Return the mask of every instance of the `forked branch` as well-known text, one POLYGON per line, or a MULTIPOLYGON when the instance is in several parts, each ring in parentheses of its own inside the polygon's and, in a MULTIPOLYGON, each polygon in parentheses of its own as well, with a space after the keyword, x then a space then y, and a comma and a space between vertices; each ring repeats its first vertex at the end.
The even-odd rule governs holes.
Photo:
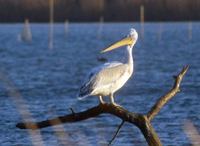
POLYGON ((179 92, 180 92, 180 84, 189 67, 190 66, 185 66, 179 74, 178 76, 174 76, 175 81, 174 84, 173 88, 167 93, 163 96, 159 98, 155 104, 148 113, 147 116, 150 122, 155 116, 156 116, 164 105, 173 97, 179 92))
MULTIPOLYGON (((139 128, 143 134, 149 146, 162 146, 162 145, 158 136, 151 124, 150 122, 159 112, 164 105, 173 97, 180 91, 180 84, 183 78, 189 67, 187 66, 182 69, 182 71, 175 78, 175 82, 173 88, 165 95, 161 97, 160 98, 146 115, 141 114, 132 112, 130 112, 122 107, 121 107, 106 103, 105 104, 101 104, 95 107, 88 109, 88 110, 76 113, 72 110, 72 114, 70 114, 39 122, 31 122, 19 123, 16 125, 18 128, 25 129, 39 129, 60 124, 63 123, 71 123, 80 121, 95 117, 101 114, 111 114, 119 118, 123 121, 119 128, 118 127, 118 131, 124 123, 124 122, 128 122, 133 124, 139 128)), ((113 141, 114 140, 116 136, 114 136, 112 140, 113 141)))

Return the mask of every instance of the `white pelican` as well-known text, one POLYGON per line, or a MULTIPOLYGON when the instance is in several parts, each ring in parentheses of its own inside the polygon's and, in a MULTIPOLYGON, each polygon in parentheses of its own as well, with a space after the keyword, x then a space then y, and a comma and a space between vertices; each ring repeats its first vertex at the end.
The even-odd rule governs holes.
POLYGON ((129 33, 127 37, 119 41, 107 48, 102 51, 102 53, 107 52, 125 45, 127 46, 128 58, 126 63, 116 62, 112 62, 106 63, 101 66, 94 68, 90 73, 85 83, 80 89, 79 95, 79 99, 82 99, 89 96, 98 96, 99 98, 100 103, 103 104, 104 102, 102 97, 105 96, 110 96, 110 100, 111 104, 117 105, 114 101, 114 99, 113 94, 123 86, 131 76, 133 72, 134 65, 132 53, 133 46, 134 46, 137 40, 138 36, 138 34, 135 29, 132 28, 129 33))

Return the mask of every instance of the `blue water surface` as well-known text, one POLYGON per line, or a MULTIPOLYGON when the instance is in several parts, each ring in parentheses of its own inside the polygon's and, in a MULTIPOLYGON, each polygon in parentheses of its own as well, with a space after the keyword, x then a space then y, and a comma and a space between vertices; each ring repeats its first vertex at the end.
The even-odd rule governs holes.
MULTIPOLYGON (((38 121, 63 115, 71 112, 69 108, 73 108, 76 112, 85 110, 98 104, 98 99, 95 97, 89 97, 82 101, 78 101, 76 97, 80 86, 89 70, 94 67, 103 63, 97 60, 102 57, 111 61, 115 60, 122 61, 126 61, 126 57, 125 49, 121 49, 105 54, 100 54, 101 50, 110 44, 122 38, 128 34, 130 28, 133 27, 139 32, 139 39, 133 51, 134 61, 134 74, 124 87, 115 94, 117 103, 131 111, 142 113, 146 113, 160 96, 164 95, 173 85, 174 80, 172 76, 180 72, 183 66, 191 65, 181 85, 181 92, 176 95, 161 111, 152 122, 152 123, 164 146, 190 146, 191 142, 184 130, 184 124, 189 120, 196 126, 198 131, 200 127, 200 34, 200 23, 146 23, 144 26, 144 33, 140 33, 141 28, 139 23, 111 23, 105 24, 91 23, 69 24, 67 34, 65 33, 63 24, 54 24, 54 49, 48 49, 48 34, 49 28, 48 24, 31 24, 33 40, 31 44, 20 41, 18 37, 23 27, 23 24, 0 24, 0 130, 0 146, 36 146, 40 145, 49 146, 105 146, 112 137, 121 121, 117 118, 109 115, 103 115, 99 117, 72 124, 66 124, 34 131, 30 130, 22 130, 15 127, 18 122, 35 120, 33 121, 38 121)), ((147 145, 143 136, 137 128, 130 124, 126 123, 120 132, 114 143, 115 146, 143 146, 147 145)))

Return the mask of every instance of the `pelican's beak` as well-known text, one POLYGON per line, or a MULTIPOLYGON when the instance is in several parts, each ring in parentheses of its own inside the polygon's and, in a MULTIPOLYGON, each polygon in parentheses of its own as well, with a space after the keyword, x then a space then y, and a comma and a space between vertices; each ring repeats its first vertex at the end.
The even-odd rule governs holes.
POLYGON ((133 38, 129 37, 128 37, 126 38, 125 38, 115 43, 109 47, 101 51, 101 53, 104 53, 112 50, 126 45, 131 45, 133 42, 133 38))

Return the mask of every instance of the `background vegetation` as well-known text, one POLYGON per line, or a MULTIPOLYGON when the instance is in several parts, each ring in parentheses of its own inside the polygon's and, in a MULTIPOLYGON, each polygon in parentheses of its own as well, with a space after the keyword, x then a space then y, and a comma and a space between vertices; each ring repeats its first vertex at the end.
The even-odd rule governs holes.
MULTIPOLYGON (((99 21, 100 16, 104 16, 104 21, 138 21, 140 17, 139 14, 141 4, 145 6, 145 21, 186 21, 191 20, 195 21, 200 20, 200 12, 199 14, 200 6, 200 0, 55 0, 55 21, 63 21, 67 19, 70 21, 99 21)), ((13 22, 24 21, 24 18, 28 17, 31 21, 44 22, 49 20, 49 0, 0 0, 0 22, 13 22)))

